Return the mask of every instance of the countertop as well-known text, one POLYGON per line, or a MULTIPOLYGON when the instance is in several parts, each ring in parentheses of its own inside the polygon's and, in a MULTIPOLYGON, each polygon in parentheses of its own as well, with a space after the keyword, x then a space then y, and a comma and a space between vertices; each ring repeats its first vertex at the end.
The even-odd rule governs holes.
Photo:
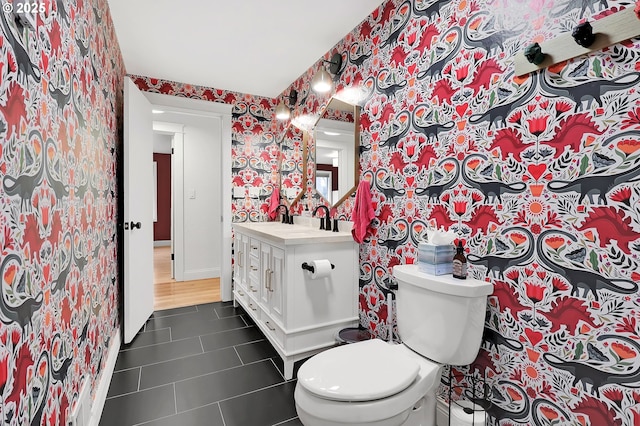
POLYGON ((320 243, 326 243, 355 242, 349 228, 349 232, 335 232, 322 230, 298 224, 283 224, 279 222, 247 222, 243 223, 233 223, 232 226, 242 233, 268 239, 276 244, 287 245, 294 245, 320 243))

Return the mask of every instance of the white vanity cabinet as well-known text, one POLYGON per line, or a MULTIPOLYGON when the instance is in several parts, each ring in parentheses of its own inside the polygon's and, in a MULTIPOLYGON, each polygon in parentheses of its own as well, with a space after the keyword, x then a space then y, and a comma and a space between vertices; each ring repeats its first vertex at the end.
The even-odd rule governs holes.
POLYGON ((359 252, 350 232, 327 232, 301 226, 269 222, 264 223, 234 224, 234 235, 236 251, 234 274, 234 303, 242 307, 262 331, 284 361, 285 379, 292 379, 294 362, 303 359, 334 345, 336 333, 342 328, 356 326, 358 322, 358 306, 359 252), (302 264, 318 259, 328 259, 335 267, 327 277, 313 279, 310 272, 302 269, 302 264), (247 265, 246 270, 238 265, 247 265))
POLYGON ((285 259, 284 250, 265 242, 261 244, 261 274, 263 279, 261 289, 261 307, 265 313, 271 317, 276 322, 282 325, 283 319, 283 291, 284 269, 285 259))
POLYGON ((246 294, 248 273, 249 267, 248 268, 249 248, 249 237, 241 234, 237 234, 234 243, 234 266, 233 270, 234 284, 235 289, 242 290, 242 294, 246 294))

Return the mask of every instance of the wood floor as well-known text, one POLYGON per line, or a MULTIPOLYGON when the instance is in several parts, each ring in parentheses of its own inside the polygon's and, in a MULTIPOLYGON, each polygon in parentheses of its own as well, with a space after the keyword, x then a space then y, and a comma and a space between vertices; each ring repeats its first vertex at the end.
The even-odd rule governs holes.
POLYGON ((171 248, 167 246, 154 247, 154 283, 155 291, 154 306, 155 310, 162 310, 208 303, 220 301, 220 282, 219 278, 190 281, 177 282, 171 278, 171 248))

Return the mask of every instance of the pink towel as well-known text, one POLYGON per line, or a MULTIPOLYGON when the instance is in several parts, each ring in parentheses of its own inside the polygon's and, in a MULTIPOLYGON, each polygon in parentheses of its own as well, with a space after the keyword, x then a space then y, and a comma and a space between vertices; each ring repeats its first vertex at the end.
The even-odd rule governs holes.
POLYGON ((277 214, 277 208, 280 203, 279 204, 280 197, 279 192, 279 188, 275 187, 269 199, 268 214, 270 219, 273 220, 276 218, 277 214))
POLYGON ((358 244, 362 243, 367 233, 368 227, 375 216, 375 212, 372 205, 371 195, 369 183, 367 180, 361 180, 358 187, 351 219, 353 223, 352 234, 354 239, 358 244))

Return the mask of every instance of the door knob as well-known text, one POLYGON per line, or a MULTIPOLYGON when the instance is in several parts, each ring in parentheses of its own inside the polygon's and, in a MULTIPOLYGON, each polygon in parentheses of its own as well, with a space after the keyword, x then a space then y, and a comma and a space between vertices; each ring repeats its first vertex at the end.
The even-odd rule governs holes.
POLYGON ((131 230, 136 229, 136 228, 139 229, 141 228, 141 222, 131 222, 130 224, 131 230))

